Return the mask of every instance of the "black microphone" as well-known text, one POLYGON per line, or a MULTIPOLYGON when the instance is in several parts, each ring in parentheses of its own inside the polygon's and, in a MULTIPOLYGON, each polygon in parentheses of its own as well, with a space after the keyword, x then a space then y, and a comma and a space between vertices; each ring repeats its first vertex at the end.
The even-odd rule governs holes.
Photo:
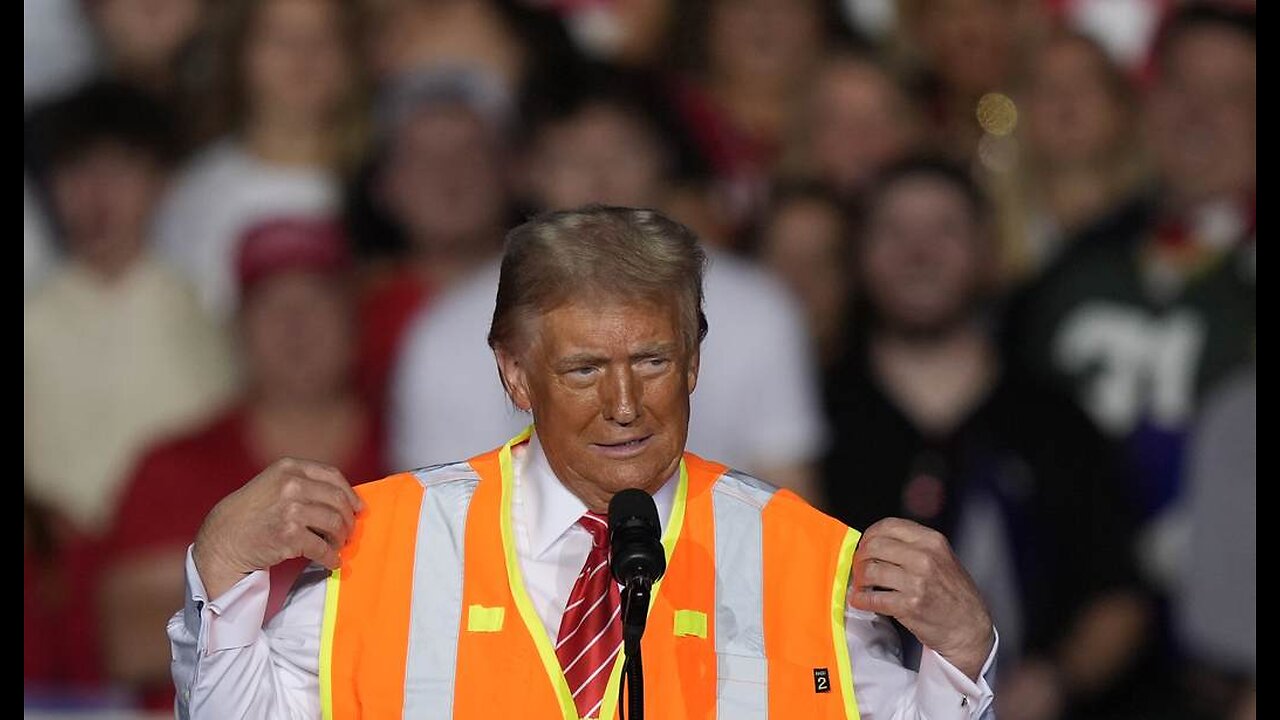
POLYGON ((622 616, 625 663, 624 681, 618 684, 619 718, 624 718, 622 703, 624 685, 628 687, 629 720, 644 720, 644 686, 640 643, 645 627, 652 585, 661 578, 666 568, 665 552, 660 540, 660 525, 655 503, 649 493, 636 489, 628 489, 613 495, 608 510, 611 556, 610 566, 613 577, 622 587, 622 616))
POLYGON ((616 581, 625 587, 640 578, 651 585, 662 576, 666 568, 665 552, 660 540, 660 527, 656 506, 651 496, 647 492, 637 489, 628 489, 615 494, 609 504, 608 515, 611 549, 611 571, 616 581))

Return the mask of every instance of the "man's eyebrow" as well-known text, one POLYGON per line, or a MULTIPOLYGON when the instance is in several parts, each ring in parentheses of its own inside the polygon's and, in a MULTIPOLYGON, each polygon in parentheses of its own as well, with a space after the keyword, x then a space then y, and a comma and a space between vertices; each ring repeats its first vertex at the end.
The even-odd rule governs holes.
POLYGON ((675 353, 678 348, 677 343, 659 343, 651 345, 643 346, 629 356, 632 361, 638 360, 649 359, 671 355, 675 353))
POLYGON ((607 364, 608 359, 600 355, 588 352, 579 352, 558 359, 554 362, 554 366, 558 368, 568 368, 586 366, 594 366, 607 364))
MULTIPOLYGON (((611 360, 606 356, 591 352, 578 352, 559 358, 553 362, 553 367, 560 369, 568 369, 586 366, 598 366, 607 365, 611 360)), ((674 354, 679 347, 677 343, 657 343, 655 344, 642 346, 628 356, 630 361, 634 361, 666 356, 674 354)))

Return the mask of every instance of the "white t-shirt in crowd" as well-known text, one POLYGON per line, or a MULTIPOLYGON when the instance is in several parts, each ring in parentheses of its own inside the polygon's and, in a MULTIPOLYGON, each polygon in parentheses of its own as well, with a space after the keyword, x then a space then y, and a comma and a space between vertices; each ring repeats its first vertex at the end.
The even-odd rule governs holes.
POLYGON ((338 180, 329 170, 274 166, 256 159, 237 140, 223 139, 198 154, 180 174, 158 211, 155 233, 159 253, 191 280, 205 309, 216 318, 228 318, 237 304, 235 258, 241 234, 259 221, 282 217, 308 217, 330 215, 337 211, 340 193, 338 180))
POLYGON ((25 303, 23 357, 24 389, 24 474, 30 491, 88 531, 101 531, 115 507, 118 491, 142 449, 200 419, 226 401, 234 390, 234 365, 224 336, 200 309, 185 282, 169 268, 147 257, 136 262, 123 276, 109 283, 73 259, 54 271, 25 303))
POLYGON ((29 108, 70 91, 98 74, 101 64, 92 25, 85 12, 84 4, 78 0, 23 0, 24 20, 23 46, 24 58, 24 107, 29 108))
MULTIPOLYGON (((816 370, 800 313, 781 285, 748 262, 709 250, 710 261, 704 283, 705 307, 710 330, 702 346, 698 382, 692 400, 688 450, 749 472, 815 461, 825 445, 825 429, 818 398, 816 370)), ((495 261, 436 302, 416 319, 405 336, 392 389, 391 452, 397 467, 409 468, 463 459, 502 444, 532 420, 514 408, 502 389, 493 357, 486 340, 495 304, 499 265, 495 261)))
POLYGON ((29 297, 39 284, 50 272, 56 263, 57 255, 45 214, 35 196, 29 179, 24 178, 23 201, 23 211, 24 229, 23 238, 24 260, 24 297, 29 297))

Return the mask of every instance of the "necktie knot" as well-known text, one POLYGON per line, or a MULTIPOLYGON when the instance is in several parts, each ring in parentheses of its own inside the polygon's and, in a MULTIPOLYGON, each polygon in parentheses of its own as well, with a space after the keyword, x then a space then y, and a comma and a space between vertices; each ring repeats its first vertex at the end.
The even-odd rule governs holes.
POLYGON ((588 511, 579 519, 579 524, 592 535, 593 544, 593 548, 607 548, 609 539, 608 522, 606 516, 600 513, 588 511))

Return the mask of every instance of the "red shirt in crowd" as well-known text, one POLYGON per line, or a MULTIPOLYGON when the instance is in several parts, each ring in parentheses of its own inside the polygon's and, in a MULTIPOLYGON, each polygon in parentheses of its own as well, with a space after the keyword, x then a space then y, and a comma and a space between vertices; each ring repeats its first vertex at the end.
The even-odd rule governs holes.
POLYGON ((99 657, 95 650, 97 633, 94 609, 95 547, 62 518, 40 506, 26 504, 24 524, 24 686, 29 694, 44 691, 62 694, 75 689, 90 689, 100 681, 99 657))
MULTIPOLYGON (((254 452, 249 435, 247 407, 237 406, 196 432, 159 444, 145 455, 127 484, 107 543, 108 563, 142 551, 165 547, 185 547, 193 541, 206 515, 219 501, 262 471, 271 462, 254 452)), ((375 415, 371 412, 362 437, 351 456, 337 466, 339 470, 355 485, 385 476, 382 431, 375 415)), ((268 602, 269 612, 281 603, 292 580, 277 582, 277 575, 297 575, 306 562, 286 563, 272 569, 272 596, 268 602)), ((173 706, 173 686, 144 689, 143 705, 157 710, 173 706)))
MULTIPOLYGON (((112 559, 142 550, 174 545, 185 546, 192 541, 209 511, 222 499, 261 472, 272 459, 261 458, 252 450, 245 406, 237 406, 190 435, 173 439, 156 446, 145 455, 125 488, 108 545, 112 559)), ((385 474, 380 427, 371 417, 353 455, 337 466, 353 485, 376 479, 385 474)))
POLYGON ((374 280, 363 292, 359 305, 360 338, 356 372, 357 386, 372 408, 380 413, 386 407, 388 388, 404 335, 411 322, 426 305, 432 294, 427 282, 420 273, 410 267, 402 267, 374 280))

